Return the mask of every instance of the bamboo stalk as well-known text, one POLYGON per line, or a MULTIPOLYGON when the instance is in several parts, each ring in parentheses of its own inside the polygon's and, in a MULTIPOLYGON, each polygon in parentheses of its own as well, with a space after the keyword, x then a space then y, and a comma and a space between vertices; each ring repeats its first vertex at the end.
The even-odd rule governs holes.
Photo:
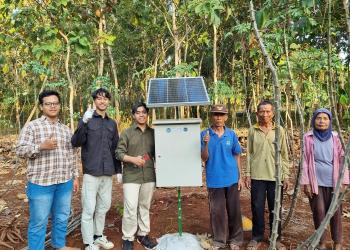
POLYGON ((276 250, 276 243, 278 235, 278 229, 279 221, 281 220, 280 216, 281 202, 281 193, 282 189, 281 176, 280 165, 281 167, 281 158, 280 160, 281 153, 281 149, 279 140, 280 136, 280 105, 281 101, 280 92, 280 87, 277 72, 275 67, 272 62, 270 57, 267 52, 261 36, 260 35, 256 22, 253 1, 251 0, 250 3, 250 11, 254 32, 257 39, 259 43, 259 46, 263 54, 268 67, 270 69, 272 76, 272 80, 274 88, 275 115, 275 123, 276 127, 275 132, 275 139, 274 143, 275 151, 276 185, 275 192, 275 199, 274 212, 273 210, 274 217, 270 239, 269 250, 276 250))
POLYGON ((300 120, 300 136, 301 140, 300 153, 300 160, 298 165, 297 176, 295 183, 293 195, 291 205, 287 216, 283 224, 282 223, 282 228, 287 228, 288 224, 293 216, 294 212, 297 202, 297 198, 300 191, 300 183, 303 165, 304 150, 304 146, 303 136, 305 132, 304 124, 303 109, 301 105, 300 100, 294 87, 292 83, 294 78, 292 72, 289 58, 289 54, 288 43, 285 32, 284 30, 284 38, 285 50, 287 66, 290 83, 291 88, 294 94, 297 106, 297 110, 300 120))

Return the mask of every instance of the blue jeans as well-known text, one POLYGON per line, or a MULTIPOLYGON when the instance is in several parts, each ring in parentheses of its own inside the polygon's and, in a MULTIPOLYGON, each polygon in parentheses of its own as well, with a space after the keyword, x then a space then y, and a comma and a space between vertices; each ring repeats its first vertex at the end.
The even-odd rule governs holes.
POLYGON ((29 201, 29 213, 30 213, 28 229, 28 250, 44 250, 44 244, 49 215, 51 214, 51 228, 52 248, 61 248, 65 246, 65 242, 68 220, 70 212, 73 181, 71 180, 68 182, 46 186, 39 185, 28 182, 27 189, 27 194, 29 201))

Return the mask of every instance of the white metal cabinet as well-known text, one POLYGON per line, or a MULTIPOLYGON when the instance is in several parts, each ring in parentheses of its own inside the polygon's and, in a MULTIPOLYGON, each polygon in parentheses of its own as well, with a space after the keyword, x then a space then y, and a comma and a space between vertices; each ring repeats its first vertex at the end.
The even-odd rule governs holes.
POLYGON ((155 149, 156 171, 156 183, 157 187, 172 187, 195 186, 202 186, 202 176, 200 144, 200 127, 201 119, 190 119, 170 120, 156 120, 152 123, 155 130, 155 149))

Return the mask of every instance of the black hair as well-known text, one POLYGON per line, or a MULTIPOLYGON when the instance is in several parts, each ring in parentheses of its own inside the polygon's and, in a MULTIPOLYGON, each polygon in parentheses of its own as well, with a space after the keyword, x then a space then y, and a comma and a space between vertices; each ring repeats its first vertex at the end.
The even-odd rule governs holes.
POLYGON ((43 103, 43 98, 50 96, 57 96, 57 97, 60 103, 60 95, 57 91, 53 90, 45 90, 41 92, 38 97, 39 103, 41 106, 43 103))
POLYGON ((94 101, 98 96, 103 96, 109 99, 109 100, 111 99, 111 95, 107 89, 103 88, 100 88, 91 93, 91 97, 93 98, 94 101))
POLYGON ((134 104, 131 111, 132 111, 133 116, 134 115, 139 107, 144 107, 147 113, 149 112, 149 109, 144 102, 138 102, 134 104))
POLYGON ((273 112, 275 108, 273 103, 269 100, 263 100, 258 104, 257 109, 257 111, 259 111, 261 106, 267 105, 271 105, 272 107, 273 112))

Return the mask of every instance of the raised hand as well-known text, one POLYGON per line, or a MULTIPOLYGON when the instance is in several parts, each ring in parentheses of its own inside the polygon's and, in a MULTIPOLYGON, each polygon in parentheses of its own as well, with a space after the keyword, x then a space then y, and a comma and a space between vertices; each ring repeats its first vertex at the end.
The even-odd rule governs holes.
POLYGON ((93 108, 92 110, 90 104, 87 110, 84 114, 82 119, 84 123, 88 123, 88 122, 92 117, 95 110, 93 108))
POLYGON ((207 129, 206 134, 203 138, 204 143, 207 144, 208 144, 210 140, 209 129, 208 131, 207 129))

